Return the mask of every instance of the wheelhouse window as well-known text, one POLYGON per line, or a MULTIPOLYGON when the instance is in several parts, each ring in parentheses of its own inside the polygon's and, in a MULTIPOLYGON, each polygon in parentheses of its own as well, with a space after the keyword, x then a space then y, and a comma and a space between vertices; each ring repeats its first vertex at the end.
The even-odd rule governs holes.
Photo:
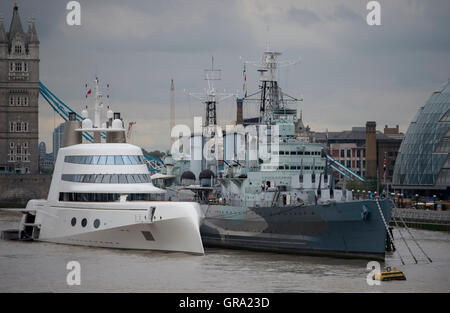
POLYGON ((144 158, 140 155, 106 155, 88 156, 79 155, 75 156, 65 156, 65 162, 68 163, 80 164, 103 165, 130 165, 145 164, 144 158))
POLYGON ((63 174, 61 179, 64 181, 77 182, 86 183, 121 184, 147 183, 151 182, 150 174, 63 174))

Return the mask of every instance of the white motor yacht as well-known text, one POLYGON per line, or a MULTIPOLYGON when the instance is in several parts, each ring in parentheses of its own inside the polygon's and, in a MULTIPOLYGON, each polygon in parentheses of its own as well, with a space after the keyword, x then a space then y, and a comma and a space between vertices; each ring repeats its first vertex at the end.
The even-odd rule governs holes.
POLYGON ((34 240, 67 244, 114 248, 174 251, 204 254, 199 228, 202 215, 199 204, 192 202, 163 201, 165 191, 153 185, 141 148, 125 143, 125 135, 122 121, 117 114, 113 119, 113 111, 108 111, 108 122, 99 127, 99 118, 100 98, 96 79, 96 124, 89 120, 86 109, 83 113, 84 121, 76 121, 75 113, 70 113, 65 129, 63 148, 59 149, 47 200, 30 200, 27 205, 19 227, 19 240, 34 240), (82 143, 82 137, 91 132, 94 143, 82 143), (102 136, 106 138, 106 142, 102 142, 102 136))

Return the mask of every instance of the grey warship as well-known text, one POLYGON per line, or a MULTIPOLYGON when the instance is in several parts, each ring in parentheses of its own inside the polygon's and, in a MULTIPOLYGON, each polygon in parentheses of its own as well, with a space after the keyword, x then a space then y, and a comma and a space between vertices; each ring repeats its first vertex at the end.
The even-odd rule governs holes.
MULTIPOLYGON (((200 202, 204 217, 200 228, 203 245, 209 246, 291 253, 384 260, 387 236, 387 223, 391 215, 392 203, 390 199, 355 199, 350 191, 344 187, 337 189, 334 183, 333 171, 343 172, 350 171, 330 157, 322 144, 312 142, 303 136, 299 136, 295 129, 302 121, 298 119, 296 109, 289 106, 300 100, 285 94, 278 85, 276 77, 279 52, 265 52, 259 68, 260 76, 260 86, 259 91, 243 99, 248 103, 255 99, 259 104, 260 116, 253 119, 253 127, 258 130, 264 127, 270 130, 277 129, 277 134, 270 137, 269 151, 272 158, 266 160, 249 158, 249 145, 245 145, 244 159, 237 159, 237 142, 236 135, 224 134, 223 147, 226 151, 220 166, 218 161, 213 162, 203 161, 200 167, 191 161, 189 167, 181 176, 181 185, 186 177, 192 183, 195 176, 193 168, 197 168, 200 185, 184 184, 184 188, 194 192, 196 201, 200 202)), ((262 138, 257 137, 258 144, 262 138)))

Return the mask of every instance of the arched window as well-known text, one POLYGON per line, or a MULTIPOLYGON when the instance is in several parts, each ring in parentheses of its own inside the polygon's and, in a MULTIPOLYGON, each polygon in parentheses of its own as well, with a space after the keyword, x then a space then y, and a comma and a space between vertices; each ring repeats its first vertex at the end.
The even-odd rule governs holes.
POLYGON ((303 183, 303 176, 302 172, 299 176, 299 182, 302 183, 303 183))

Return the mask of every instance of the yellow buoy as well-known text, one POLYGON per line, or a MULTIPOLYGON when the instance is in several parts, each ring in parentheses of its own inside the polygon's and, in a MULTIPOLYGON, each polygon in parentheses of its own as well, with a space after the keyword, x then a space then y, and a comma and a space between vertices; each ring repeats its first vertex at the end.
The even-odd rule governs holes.
POLYGON ((392 270, 390 267, 387 267, 385 272, 379 272, 374 274, 373 277, 374 280, 386 281, 395 280, 406 280, 406 276, 404 272, 396 269, 395 266, 392 270))

